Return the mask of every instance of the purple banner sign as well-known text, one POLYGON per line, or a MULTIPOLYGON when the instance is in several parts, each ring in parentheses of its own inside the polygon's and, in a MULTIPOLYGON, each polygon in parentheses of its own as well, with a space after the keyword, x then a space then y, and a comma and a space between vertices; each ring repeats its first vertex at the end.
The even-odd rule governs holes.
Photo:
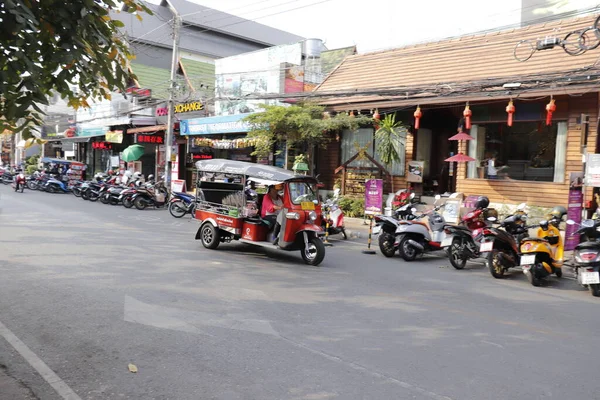
POLYGON ((567 225, 565 233, 565 245, 564 249, 567 251, 574 250, 579 243, 579 235, 572 236, 579 228, 579 223, 581 222, 583 202, 583 195, 581 182, 583 174, 581 173, 570 173, 570 187, 568 200, 567 219, 570 219, 577 223, 576 225, 567 225))
POLYGON ((369 179, 365 181, 365 214, 369 215, 382 214, 383 192, 383 180, 379 179, 369 179))

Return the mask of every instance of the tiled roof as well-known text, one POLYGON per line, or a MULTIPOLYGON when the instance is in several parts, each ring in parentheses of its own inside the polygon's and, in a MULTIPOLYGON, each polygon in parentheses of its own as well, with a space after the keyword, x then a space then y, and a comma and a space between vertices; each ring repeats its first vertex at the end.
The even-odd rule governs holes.
POLYGON ((542 77, 549 74, 562 73, 574 76, 571 71, 588 67, 583 74, 587 74, 591 66, 600 65, 600 49, 590 50, 580 56, 571 56, 558 46, 553 49, 538 51, 526 62, 520 62, 515 59, 513 53, 516 44, 521 40, 530 39, 535 43, 536 39, 552 35, 558 29, 557 35, 562 38, 569 32, 592 25, 596 16, 589 15, 581 18, 558 21, 554 21, 522 28, 461 37, 378 52, 349 56, 332 72, 316 90, 316 92, 337 92, 346 93, 350 91, 364 92, 360 97, 350 97, 324 100, 323 104, 328 104, 375 101, 383 98, 364 91, 375 90, 421 88, 426 93, 428 86, 432 92, 441 87, 447 87, 448 91, 454 91, 453 84, 469 84, 475 81, 482 81, 491 79, 518 78, 525 75, 542 77))

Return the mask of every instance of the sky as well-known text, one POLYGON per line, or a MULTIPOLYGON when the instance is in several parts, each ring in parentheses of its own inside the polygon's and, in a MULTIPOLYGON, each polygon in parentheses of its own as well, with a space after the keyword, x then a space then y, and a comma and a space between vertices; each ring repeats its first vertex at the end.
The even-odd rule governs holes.
MULTIPOLYGON (((414 43, 424 42, 519 23, 521 16, 521 4, 540 13, 562 11, 587 8, 594 6, 598 0, 410 0, 373 0, 369 1, 329 0, 189 0, 197 3, 283 30, 308 38, 318 38, 324 40, 326 46, 331 49, 356 45, 360 53, 388 49, 414 43)), ((159 3, 159 0, 148 0, 152 3, 159 3)), ((210 14, 205 17, 210 21, 210 14)), ((227 20, 218 23, 226 24, 227 20)))

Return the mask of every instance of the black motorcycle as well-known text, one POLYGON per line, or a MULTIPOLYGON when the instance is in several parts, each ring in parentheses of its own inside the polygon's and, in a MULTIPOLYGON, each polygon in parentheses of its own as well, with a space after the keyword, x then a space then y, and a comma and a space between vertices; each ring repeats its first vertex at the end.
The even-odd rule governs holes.
POLYGON ((395 244, 396 232, 401 221, 411 221, 418 218, 415 214, 416 208, 414 207, 415 203, 408 203, 394 211, 393 216, 377 215, 374 217, 376 224, 373 230, 373 235, 378 235, 378 241, 380 250, 385 257, 393 257, 397 249, 396 249, 395 244))
MULTIPOLYGON (((518 211, 518 212, 505 218, 498 227, 491 226, 483 229, 483 237, 481 241, 480 252, 481 256, 485 258, 488 267, 492 276, 498 279, 502 278, 507 270, 520 265, 520 244, 523 239, 529 236, 528 231, 529 227, 526 224, 527 217, 525 213, 518 211)), ((495 218, 489 218, 494 223, 495 218)))
MULTIPOLYGON (((582 221, 578 230, 573 234, 583 236, 584 241, 576 246, 573 254, 574 258, 574 271, 578 281, 583 287, 589 288, 593 296, 600 297, 600 233, 598 229, 600 226, 600 219, 590 219, 582 221)), ((577 224, 573 221, 568 219, 567 224, 572 225, 577 224)))

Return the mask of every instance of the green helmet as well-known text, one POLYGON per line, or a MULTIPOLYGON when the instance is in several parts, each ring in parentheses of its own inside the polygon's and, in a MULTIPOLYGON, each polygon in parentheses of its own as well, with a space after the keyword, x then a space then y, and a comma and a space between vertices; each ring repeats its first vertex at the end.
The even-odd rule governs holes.
POLYGON ((550 215, 552 216, 560 219, 567 214, 567 210, 565 207, 561 206, 556 206, 550 211, 550 215))

